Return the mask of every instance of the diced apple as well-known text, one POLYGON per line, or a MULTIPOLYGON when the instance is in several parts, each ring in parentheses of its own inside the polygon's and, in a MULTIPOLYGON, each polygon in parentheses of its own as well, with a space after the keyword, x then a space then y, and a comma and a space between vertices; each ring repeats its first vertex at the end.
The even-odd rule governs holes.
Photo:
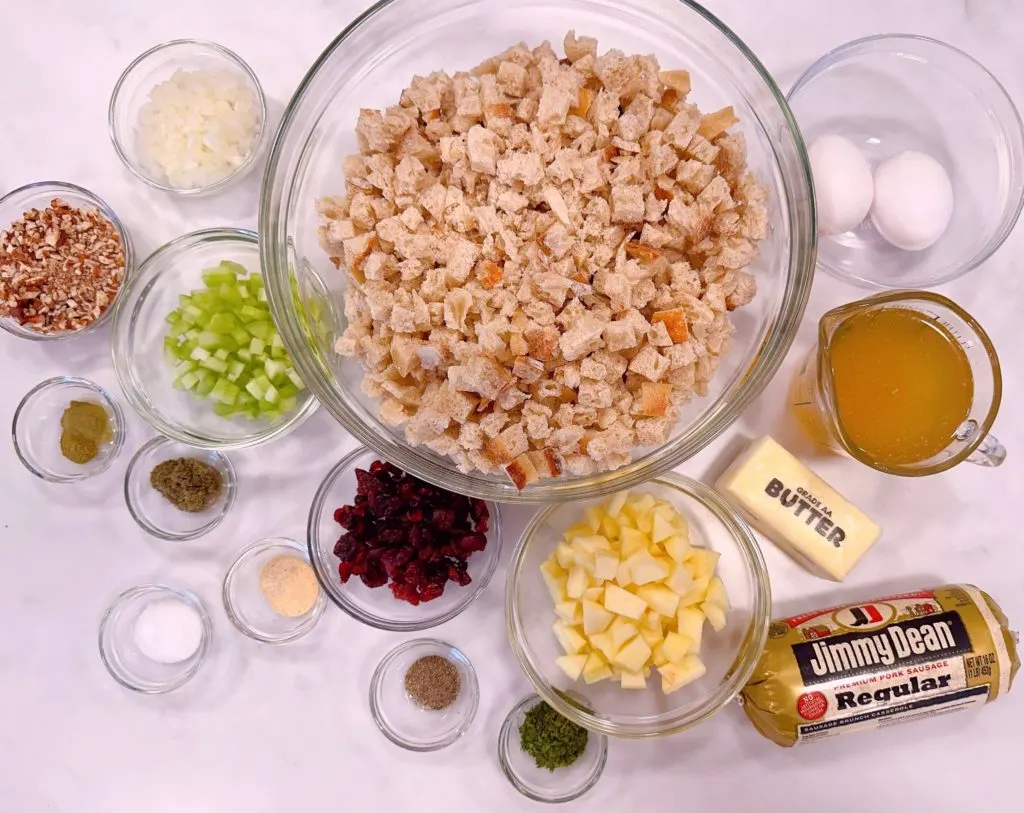
POLYGON ((612 516, 605 516, 602 521, 601 528, 601 532, 609 541, 611 543, 618 539, 620 535, 620 528, 618 523, 612 516))
POLYGON ((571 573, 573 567, 578 567, 589 574, 593 574, 595 570, 595 558, 584 550, 572 547, 572 561, 569 572, 571 573))
POLYGON ((602 655, 610 661, 614 658, 619 648, 614 643, 609 633, 603 632, 590 636, 589 642, 592 648, 602 653, 602 655))
POLYGON ((555 662, 558 667, 573 681, 578 680, 589 657, 589 654, 579 654, 577 655, 566 655, 558 657, 555 662))
POLYGON ((566 585, 566 594, 569 599, 580 599, 583 595, 584 591, 590 586, 590 578, 588 573, 580 567, 577 566, 570 569, 566 585))
POLYGON ((662 616, 675 617, 679 603, 679 595, 666 586, 659 584, 647 584, 638 588, 637 594, 647 602, 648 606, 662 616))
POLYGON ((635 620, 640 618, 647 608, 647 604, 643 599, 628 592, 615 584, 607 584, 605 588, 604 607, 612 612, 635 620))
POLYGON ((632 584, 632 578, 629 566, 624 562, 620 562, 617 567, 615 580, 617 584, 624 587, 632 584))
POLYGON ((639 622, 639 626, 661 631, 663 624, 664 619, 660 613, 652 608, 646 610, 639 622))
POLYGON ((638 634, 638 629, 637 625, 621 616, 618 616, 612 623, 609 629, 609 633, 616 648, 618 649, 638 634))
POLYGON ((622 671, 620 678, 620 684, 623 689, 642 689, 646 688, 646 681, 642 672, 636 672, 622 671))
POLYGON ((592 652, 583 668, 582 676, 587 684, 590 684, 613 677, 612 672, 607 662, 599 652, 592 652))
POLYGON ((599 603, 603 601, 604 590, 603 586, 593 586, 584 591, 582 598, 583 600, 592 601, 599 603))
POLYGON ((694 574, 695 578, 705 576, 709 579, 714 575, 720 555, 718 552, 705 548, 692 548, 687 558, 687 563, 691 570, 694 574))
POLYGON ((555 603, 555 614, 568 625, 581 624, 583 619, 582 610, 580 602, 570 600, 562 602, 555 603))
POLYGON ((611 544, 606 536, 599 534, 591 534, 589 535, 576 537, 572 542, 572 547, 591 555, 595 554, 601 550, 611 550, 611 544))
POLYGON ((652 662, 655 667, 659 667, 669 662, 668 655, 664 652, 663 643, 663 639, 652 645, 652 662))
POLYGON ((641 637, 635 637, 618 651, 612 660, 624 670, 635 672, 640 671, 646 663, 653 651, 641 637))
POLYGON ((701 609, 715 632, 720 632, 726 627, 726 620, 725 611, 716 603, 706 602, 701 605, 701 609))
POLYGON ((651 555, 647 550, 636 552, 625 561, 629 567, 633 583, 640 585, 661 581, 669 575, 668 569, 651 555))
POLYGON ((583 624, 584 632, 589 636, 605 631, 612 622, 614 618, 613 614, 602 606, 593 601, 583 600, 582 605, 583 624))
POLYGON ((694 607, 681 607, 677 614, 677 633, 694 641, 691 652, 699 652, 701 646, 704 621, 704 614, 698 609, 694 607))
POLYGON ((610 552, 602 551, 595 556, 595 563, 594 578, 599 581, 614 580, 618 571, 619 557, 615 554, 610 552))
POLYGON ((594 534, 599 532, 604 513, 603 509, 598 506, 592 506, 585 509, 584 514, 586 523, 594 534))
POLYGON ((657 544, 673 536, 675 531, 669 520, 660 513, 653 513, 652 524, 651 539, 653 543, 657 544))
POLYGON ((687 540, 682 536, 676 533, 664 540, 663 545, 664 550, 672 559, 675 563, 680 564, 684 562, 691 549, 687 540))
POLYGON ((731 606, 724 584, 719 576, 715 576, 711 578, 708 587, 706 597, 706 602, 718 605, 724 611, 728 611, 731 606))
POLYGON ((575 538, 581 536, 591 535, 593 532, 589 525, 584 522, 582 522, 570 526, 564 533, 564 540, 570 543, 575 538))
POLYGON ((680 598, 687 593, 694 581, 693 577, 688 568, 685 564, 675 564, 669 576, 665 581, 664 584, 676 593, 680 598))
POLYGON ((638 513, 636 519, 637 528, 649 536, 653 529, 653 514, 649 513, 638 513))
POLYGON ((656 498, 650 494, 643 494, 633 501, 635 511, 639 514, 643 513, 648 514, 652 513, 657 503, 656 498))
POLYGON ((567 571, 571 567, 574 562, 573 555, 573 550, 567 542, 560 542, 556 547, 554 555, 559 566, 567 571))
POLYGON ((628 491, 623 491, 613 495, 610 499, 606 510, 608 516, 617 518, 630 496, 628 491))
POLYGON ((693 640, 675 632, 668 632, 665 637, 662 646, 662 650, 669 661, 679 663, 692 649, 693 640))
POLYGON ((669 694, 680 689, 698 679, 705 674, 706 668, 701 660, 696 655, 687 655, 680 664, 670 662, 658 668, 662 678, 662 689, 665 694, 669 694))
POLYGON ((554 601, 558 602, 566 600, 567 572, 559 566, 556 560, 552 558, 545 561, 540 568, 542 576, 554 601))
POLYGON ((620 551, 622 556, 626 558, 639 551, 647 549, 649 542, 647 535, 640 531, 629 527, 620 527, 620 551))
POLYGON ((554 633, 566 655, 573 655, 578 654, 584 650, 587 646, 587 641, 583 636, 576 628, 568 626, 564 621, 559 620, 554 623, 553 628, 554 633))
POLYGON ((662 641, 664 633, 661 628, 655 629, 644 627, 639 627, 639 635, 649 646, 653 647, 662 641))
POLYGON ((706 598, 706 593, 710 580, 706 575, 695 578, 689 589, 680 597, 680 606, 687 606, 696 605, 704 602, 706 598))
POLYGON ((620 528, 620 538, 622 529, 627 528, 633 530, 637 530, 635 520, 624 508, 616 518, 620 528))

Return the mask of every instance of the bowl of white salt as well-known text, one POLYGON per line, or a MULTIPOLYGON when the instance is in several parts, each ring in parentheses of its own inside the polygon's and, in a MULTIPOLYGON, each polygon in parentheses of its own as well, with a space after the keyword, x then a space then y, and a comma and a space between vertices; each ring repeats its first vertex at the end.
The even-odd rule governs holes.
POLYGON ((200 599, 190 591, 165 585, 149 584, 131 588, 120 595, 105 613, 99 629, 99 648, 102 661, 113 678, 124 687, 145 694, 161 694, 180 688, 193 678, 205 661, 209 651, 212 632, 210 619, 200 599))
POLYGON ((244 176, 254 166, 266 133, 266 100, 258 79, 249 65, 231 50, 211 42, 183 39, 163 43, 144 52, 128 66, 113 89, 108 110, 108 129, 116 152, 125 166, 141 180, 154 188, 181 195, 200 195, 220 189, 244 176))

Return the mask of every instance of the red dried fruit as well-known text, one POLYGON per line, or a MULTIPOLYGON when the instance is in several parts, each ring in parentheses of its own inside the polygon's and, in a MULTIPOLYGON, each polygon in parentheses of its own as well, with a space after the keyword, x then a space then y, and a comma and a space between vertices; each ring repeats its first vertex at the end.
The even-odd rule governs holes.
POLYGON ((486 503, 435 487, 405 473, 385 461, 374 461, 367 470, 356 469, 357 492, 352 504, 343 506, 334 512, 334 520, 346 530, 335 545, 334 552, 339 559, 339 577, 344 584, 354 575, 370 588, 388 584, 396 598, 414 605, 441 597, 449 580, 461 586, 471 584, 467 560, 474 552, 485 550, 490 517, 486 503))

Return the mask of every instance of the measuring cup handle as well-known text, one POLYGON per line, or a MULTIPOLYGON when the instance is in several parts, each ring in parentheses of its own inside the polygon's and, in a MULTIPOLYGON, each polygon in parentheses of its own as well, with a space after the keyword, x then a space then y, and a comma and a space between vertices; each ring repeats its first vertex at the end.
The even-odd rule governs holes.
POLYGON ((995 436, 989 434, 984 439, 981 444, 966 460, 975 464, 988 467, 998 467, 1004 462, 1007 454, 1005 447, 1001 444, 995 436))

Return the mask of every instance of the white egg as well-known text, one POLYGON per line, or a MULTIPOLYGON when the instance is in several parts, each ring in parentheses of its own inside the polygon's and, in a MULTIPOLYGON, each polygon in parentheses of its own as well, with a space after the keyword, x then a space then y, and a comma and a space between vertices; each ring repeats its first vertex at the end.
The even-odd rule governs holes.
POLYGON ((948 174, 943 166, 929 155, 914 151, 905 151, 889 158, 877 167, 874 175, 875 193, 871 214, 873 223, 881 235, 893 245, 904 250, 917 251, 930 247, 942 236, 949 224, 954 208, 953 188, 948 174))
POLYGON ((809 155, 815 191, 819 230, 826 235, 842 234, 857 227, 867 215, 871 207, 874 194, 871 168, 866 158, 853 142, 839 135, 826 135, 816 139, 809 149, 809 155))

